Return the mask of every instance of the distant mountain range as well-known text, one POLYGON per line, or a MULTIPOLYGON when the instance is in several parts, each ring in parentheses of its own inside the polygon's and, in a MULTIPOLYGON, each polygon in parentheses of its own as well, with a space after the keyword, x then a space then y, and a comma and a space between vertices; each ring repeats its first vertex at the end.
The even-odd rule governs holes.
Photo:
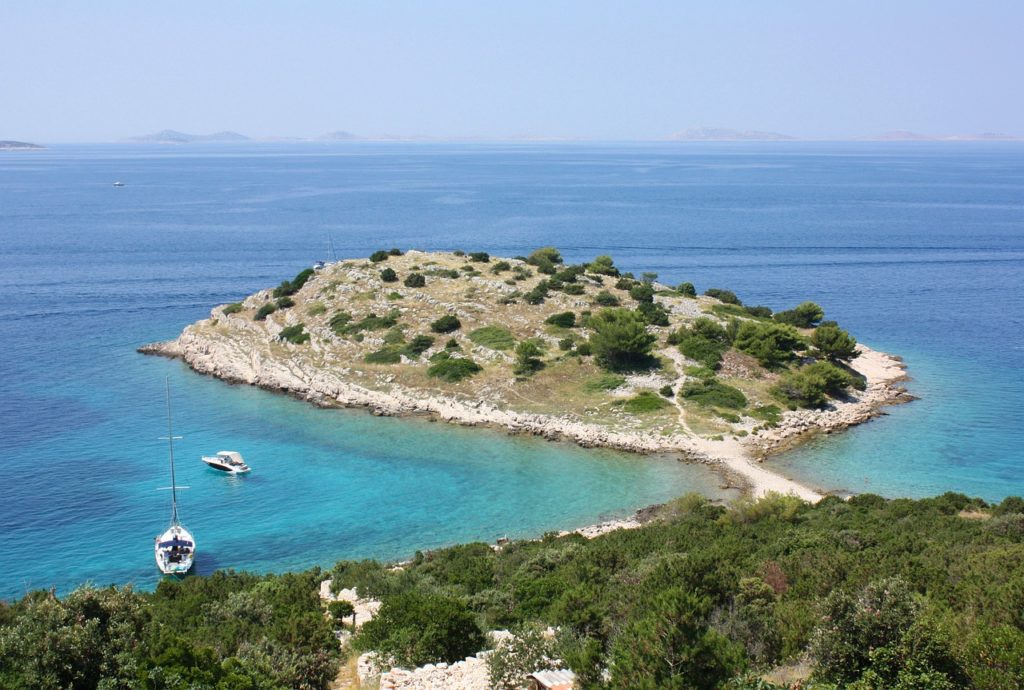
POLYGON ((168 129, 151 134, 131 137, 127 141, 146 143, 184 144, 189 143, 233 143, 250 141, 250 137, 234 132, 226 131, 203 135, 190 134, 168 129))
POLYGON ((669 135, 667 139, 673 141, 779 141, 796 140, 796 137, 779 133, 751 130, 740 130, 712 127, 698 127, 688 129, 669 135))
POLYGON ((935 136, 925 135, 914 132, 902 130, 895 130, 881 133, 873 136, 860 137, 856 140, 865 141, 1021 141, 1021 137, 1000 133, 989 132, 974 134, 935 136))
POLYGON ((26 142, 7 140, 0 140, 0 150, 40 150, 46 148, 43 146, 26 142))
MULTIPOLYGON (((418 135, 379 134, 370 136, 360 135, 344 130, 328 132, 315 137, 284 137, 280 136, 253 138, 231 131, 199 135, 166 129, 159 132, 124 139, 129 142, 164 144, 267 142, 305 142, 328 143, 361 142, 458 142, 493 141, 581 141, 573 138, 530 135, 521 135, 502 137, 441 137, 418 135)), ((802 141, 799 137, 771 131, 745 130, 705 126, 686 129, 664 137, 662 141, 689 142, 771 142, 802 141)), ((885 142, 923 141, 1024 141, 1024 138, 1006 134, 989 132, 977 134, 936 136, 926 135, 904 130, 894 130, 873 135, 849 138, 816 138, 811 140, 826 141, 862 141, 885 142)), ((0 149, 28 148, 43 148, 32 144, 9 141, 0 143, 0 149)))

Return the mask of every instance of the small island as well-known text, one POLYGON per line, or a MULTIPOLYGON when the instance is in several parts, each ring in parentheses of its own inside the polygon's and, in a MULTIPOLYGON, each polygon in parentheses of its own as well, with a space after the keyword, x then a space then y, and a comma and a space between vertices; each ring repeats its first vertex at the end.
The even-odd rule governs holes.
POLYGON ((774 473, 761 464, 765 457, 817 434, 842 429, 879 415, 881 407, 911 399, 899 382, 906 378, 901 360, 863 346, 811 301, 775 314, 767 307, 745 305, 732 291, 710 287, 700 296, 692 284, 665 285, 653 274, 622 274, 608 255, 584 264, 567 265, 557 249, 548 247, 514 258, 493 257, 485 253, 379 250, 367 259, 321 264, 239 302, 215 307, 209 318, 186 327, 177 340, 141 347, 140 352, 180 358, 198 372, 294 395, 323 406, 364 407, 379 415, 426 415, 453 423, 485 426, 641 453, 672 453, 720 467, 733 484, 760 496, 773 491, 816 501, 821 493, 774 473))
POLYGON ((42 150, 46 147, 37 144, 19 141, 7 140, 0 140, 0 150, 14 151, 15 150, 42 150))

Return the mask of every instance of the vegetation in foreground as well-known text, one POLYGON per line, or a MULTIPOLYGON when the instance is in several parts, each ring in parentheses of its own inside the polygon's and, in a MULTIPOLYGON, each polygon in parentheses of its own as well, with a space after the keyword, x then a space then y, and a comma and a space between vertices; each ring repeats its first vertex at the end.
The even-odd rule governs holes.
POLYGON ((581 688, 635 689, 688 688, 764 689, 780 687, 882 689, 1020 688, 1024 675, 1024 500, 1010 497, 995 507, 955 493, 928 500, 890 500, 867 494, 845 501, 831 496, 814 506, 781 495, 719 507, 696 495, 685 496, 664 507, 655 523, 589 540, 577 535, 510 544, 497 552, 486 544, 470 544, 416 556, 412 564, 397 572, 370 561, 339 563, 333 570, 334 586, 355 587, 364 595, 382 599, 387 618, 367 625, 354 641, 357 649, 382 651, 404 666, 456 660, 472 652, 482 631, 510 628, 522 639, 493 657, 490 663, 494 687, 516 688, 526 672, 561 661, 578 673, 581 688), (548 625, 559 630, 552 640, 539 633, 548 625))
MULTIPOLYGON (((1009 498, 995 506, 954 493, 927 500, 887 500, 867 494, 846 501, 830 497, 813 506, 780 495, 721 508, 691 494, 666 505, 653 523, 588 540, 576 535, 512 543, 497 551, 485 544, 470 544, 418 555, 401 571, 373 561, 341 562, 331 571, 335 587, 353 587, 384 602, 379 616, 354 637, 354 649, 375 649, 406 665, 456 660, 485 648, 487 630, 512 628, 521 639, 491 659, 494 687, 515 688, 527 671, 561 662, 577 671, 582 688, 682 688, 768 689, 777 687, 880 689, 1018 689, 1024 681, 1024 499, 1009 498), (554 639, 539 633, 546 625, 558 628, 554 639)), ((33 592, 17 602, 0 604, 0 688, 259 690, 326 688, 337 671, 340 652, 332 630, 350 619, 351 606, 327 611, 318 598, 318 584, 327 574, 315 569, 304 573, 261 576, 225 572, 163 583, 151 594, 124 588, 83 588, 61 599, 48 592, 33 592)))

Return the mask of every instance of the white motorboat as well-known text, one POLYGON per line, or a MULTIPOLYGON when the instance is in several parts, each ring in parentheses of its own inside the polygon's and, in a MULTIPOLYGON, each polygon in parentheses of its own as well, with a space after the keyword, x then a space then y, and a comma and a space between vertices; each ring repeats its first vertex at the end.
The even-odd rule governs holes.
POLYGON ((196 551, 195 538, 179 521, 176 497, 177 489, 174 466, 173 441, 179 438, 173 435, 172 429, 169 384, 169 379, 166 384, 168 423, 168 439, 171 482, 170 488, 172 500, 171 522, 168 528, 154 539, 155 559, 161 572, 168 575, 184 575, 193 567, 196 551))
POLYGON ((114 187, 124 187, 125 185, 123 182, 119 181, 115 181, 113 184, 114 187))
POLYGON ((240 453, 233 451, 220 451, 214 456, 203 456, 202 461, 212 468, 226 473, 235 474, 242 474, 250 472, 251 468, 245 463, 240 453))

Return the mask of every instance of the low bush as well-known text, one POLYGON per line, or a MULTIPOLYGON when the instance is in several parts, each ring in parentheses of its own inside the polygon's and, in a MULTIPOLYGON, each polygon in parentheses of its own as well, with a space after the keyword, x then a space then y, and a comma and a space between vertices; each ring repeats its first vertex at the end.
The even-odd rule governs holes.
POLYGON ((554 314, 545 319, 545 324, 553 325, 564 328, 572 328, 576 326, 576 314, 570 311, 568 312, 562 312, 554 314))
POLYGON ((404 254, 403 253, 400 249, 396 248, 392 248, 388 250, 388 254, 391 256, 401 256, 404 254))
POLYGON ((482 263, 486 263, 490 262, 490 255, 486 252, 472 252, 468 254, 470 261, 475 262, 482 263))
POLYGON ((826 406, 829 397, 841 397, 852 387, 863 387, 863 382, 848 372, 828 362, 820 361, 803 367, 795 372, 787 372, 772 389, 772 394, 792 407, 820 408, 826 406))
POLYGON ((289 296, 299 291, 314 274, 316 272, 311 268, 307 268, 300 272, 290 281, 283 281, 273 292, 273 297, 282 297, 289 296))
POLYGON ((435 341, 433 337, 425 335, 417 335, 406 345, 405 350, 406 355, 411 359, 416 358, 432 347, 435 341))
POLYGON ((306 309, 306 314, 312 316, 316 316, 325 313, 327 308, 322 302, 316 301, 309 304, 306 309))
POLYGON ((499 261, 492 265, 490 271, 494 274, 498 274, 507 271, 511 270, 511 264, 506 261, 499 261))
POLYGON ((673 398, 675 395, 674 388, 670 385, 664 385, 659 389, 659 393, 664 397, 669 398, 673 398))
POLYGON ((379 350, 369 353, 364 356, 364 361, 368 363, 381 364, 395 364, 400 362, 403 348, 395 345, 389 345, 379 350))
POLYGON ((241 302, 237 302, 226 305, 222 310, 222 314, 227 315, 234 314, 243 311, 244 308, 241 302))
POLYGON ((496 350, 508 350, 515 347, 516 341, 514 337, 510 331, 500 326, 486 326, 470 332, 468 336, 470 340, 476 344, 496 350))
POLYGON ((577 296, 585 294, 585 288, 582 284, 578 283, 568 283, 563 286, 562 291, 563 293, 568 295, 577 296))
POLYGON ((413 272, 408 275, 403 282, 406 287, 413 288, 418 288, 423 287, 427 284, 425 278, 422 274, 413 272))
POLYGON ((682 392, 683 397, 704 407, 719 407, 733 409, 743 409, 747 403, 745 395, 738 389, 715 380, 705 380, 703 381, 686 383, 683 387, 682 392))
POLYGON ((278 336, 279 339, 294 344, 302 344, 310 341, 310 334, 304 330, 304 324, 300 323, 282 329, 278 336))
POLYGON ((670 325, 669 314, 663 305, 659 303, 645 301, 640 303, 637 308, 637 311, 641 316, 648 325, 665 327, 670 325))
POLYGON ((736 349, 756 357, 760 364, 768 368, 778 367, 793 359, 795 352, 804 348, 805 344, 797 331, 790 325, 768 322, 745 321, 740 325, 733 342, 736 349))
POLYGON ((532 340, 526 340, 517 345, 515 351, 516 358, 513 367, 513 373, 517 376, 529 376, 544 368, 544 362, 540 359, 542 351, 538 343, 532 340))
POLYGON ((267 303, 260 307, 255 313, 253 319, 256 321, 260 321, 264 320, 278 309, 277 305, 274 303, 267 303))
POLYGON ((377 250, 372 253, 369 258, 371 262, 378 263, 387 260, 390 256, 389 252, 384 250, 377 250))
POLYGON ((704 293, 704 295, 717 299, 724 303, 742 306, 742 302, 733 291, 716 288, 709 288, 704 293))
POLYGON ((602 290, 594 298, 595 303, 604 307, 615 307, 620 305, 620 300, 615 296, 606 290, 602 290))
POLYGON ((629 290, 630 297, 641 303, 648 302, 653 302, 654 292, 653 288, 648 283, 634 283, 629 290))
POLYGON ((276 300, 276 304, 279 309, 287 309, 292 307, 295 305, 295 301, 289 296, 285 296, 276 300))
POLYGON ((635 312, 621 308, 603 309, 589 318, 588 326, 592 331, 590 338, 590 347, 598 358, 599 363, 606 368, 619 368, 651 365, 651 350, 656 340, 655 336, 646 331, 646 325, 641 316, 635 312))
POLYGON ((591 263, 586 266, 587 271, 597 274, 618 277, 619 271, 614 265, 612 257, 607 255, 599 255, 591 263))
POLYGON ((775 321, 793 326, 799 328, 811 328, 824 318, 824 311, 820 306, 813 302, 805 301, 793 309, 776 313, 774 316, 775 321))
POLYGON ((387 267, 380 272, 380 278, 384 283, 398 282, 398 275, 391 267, 387 267))
POLYGON ((574 339, 570 337, 561 339, 558 343, 558 346, 561 351, 569 351, 573 349, 574 343, 574 339))
POLYGON ((430 325, 431 330, 436 333, 449 333, 461 328, 461 322, 457 317, 451 314, 446 314, 433 321, 430 325))
POLYGON ((353 317, 350 313, 343 311, 339 311, 332 316, 328 323, 329 326, 334 333, 338 335, 343 335, 346 333, 346 329, 353 317))
POLYGON ((447 358, 441 358, 429 367, 427 371, 429 376, 453 383, 460 381, 482 371, 482 367, 471 359, 461 357, 457 358, 448 356, 447 358))
POLYGON ((697 295, 694 285, 690 282, 684 282, 679 284, 679 285, 676 289, 679 294, 685 297, 691 298, 695 298, 697 295))

